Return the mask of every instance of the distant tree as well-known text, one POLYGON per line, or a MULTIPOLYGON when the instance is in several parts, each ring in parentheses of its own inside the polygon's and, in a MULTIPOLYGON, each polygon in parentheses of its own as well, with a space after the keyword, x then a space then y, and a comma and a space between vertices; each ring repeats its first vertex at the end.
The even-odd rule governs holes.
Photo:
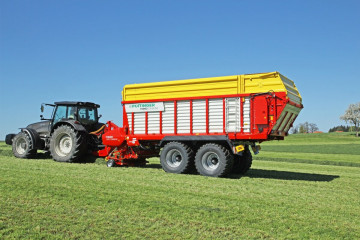
POLYGON ((299 133, 307 133, 305 126, 306 125, 302 123, 300 124, 299 125, 299 133))
POLYGON ((290 133, 293 134, 297 134, 298 132, 298 127, 296 126, 297 127, 293 127, 290 129, 290 133))
POLYGON ((314 123, 304 122, 306 123, 301 123, 297 125, 297 126, 293 128, 292 132, 293 134, 300 133, 314 133, 314 132, 319 130, 320 129, 316 126, 318 125, 314 123))
POLYGON ((359 137, 359 131, 358 127, 360 123, 360 102, 354 104, 350 104, 344 115, 340 116, 340 119, 348 123, 348 122, 353 124, 355 126, 356 136, 359 137))
POLYGON ((319 129, 315 123, 309 123, 309 132, 314 133, 314 132, 319 130, 319 129))

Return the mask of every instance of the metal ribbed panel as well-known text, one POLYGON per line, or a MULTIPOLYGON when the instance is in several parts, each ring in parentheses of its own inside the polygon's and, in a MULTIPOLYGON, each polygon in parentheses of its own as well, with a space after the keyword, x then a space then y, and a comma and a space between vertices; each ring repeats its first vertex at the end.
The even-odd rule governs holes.
POLYGON ((292 114, 291 118, 290 119, 285 127, 283 131, 286 132, 288 132, 290 128, 290 127, 294 120, 297 116, 296 114, 292 114))
POLYGON ((193 133, 206 133, 206 101, 204 100, 193 100, 193 133))
POLYGON ((245 97, 245 101, 243 107, 243 121, 244 125, 243 130, 245 132, 250 132, 250 97, 245 97))
POLYGON ((145 134, 145 113, 139 112, 138 113, 134 113, 134 134, 145 134))
POLYGON ((279 129, 279 125, 282 123, 287 112, 285 111, 283 111, 280 115, 276 123, 273 128, 274 131, 278 131, 279 129))
POLYGON ((174 133, 174 102, 172 101, 170 102, 164 102, 164 111, 162 114, 162 132, 165 133, 174 133))
POLYGON ((284 76, 280 75, 281 77, 281 79, 284 85, 286 90, 287 90, 287 95, 291 101, 292 101, 298 104, 301 104, 301 98, 299 93, 293 81, 289 79, 284 76))
POLYGON ((293 114, 289 112, 287 112, 287 115, 285 117, 278 130, 280 131, 284 131, 285 128, 293 114))
POLYGON ((148 133, 151 134, 159 134, 160 132, 160 112, 148 112, 148 133))
POLYGON ((240 132, 240 98, 226 98, 225 100, 226 116, 226 132, 240 132))
POLYGON ((127 113, 128 123, 130 132, 132 132, 132 113, 127 113))
POLYGON ((177 133, 190 133, 190 101, 178 101, 177 104, 177 133))
POLYGON ((293 121, 297 116, 301 110, 301 109, 296 107, 289 104, 287 104, 282 112, 273 128, 274 131, 283 131, 287 132, 289 130, 290 126, 293 121), (291 119, 289 121, 289 118, 292 113, 291 119), (286 127, 285 125, 286 123, 286 127))
POLYGON ((223 132, 223 99, 209 99, 209 131, 210 133, 219 132, 223 132))

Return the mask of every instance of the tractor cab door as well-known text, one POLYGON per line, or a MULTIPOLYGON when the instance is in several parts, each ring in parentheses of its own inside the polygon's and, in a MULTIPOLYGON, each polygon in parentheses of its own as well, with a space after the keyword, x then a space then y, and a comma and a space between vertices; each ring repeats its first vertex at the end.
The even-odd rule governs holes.
POLYGON ((64 105, 58 105, 55 109, 53 115, 52 122, 50 127, 53 128, 53 126, 58 122, 67 119, 71 119, 75 120, 76 118, 76 106, 71 106, 73 105, 68 106, 64 105))

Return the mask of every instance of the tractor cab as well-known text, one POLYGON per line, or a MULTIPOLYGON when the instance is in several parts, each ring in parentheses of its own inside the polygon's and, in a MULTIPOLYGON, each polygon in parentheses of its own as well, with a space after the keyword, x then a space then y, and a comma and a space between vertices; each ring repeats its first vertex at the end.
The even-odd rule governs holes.
MULTIPOLYGON (((71 102, 66 101, 62 102, 55 102, 55 105, 46 104, 54 107, 53 113, 51 119, 44 119, 42 116, 42 120, 50 120, 49 125, 50 130, 57 126, 59 122, 71 122, 75 124, 81 125, 89 132, 97 130, 98 126, 98 121, 101 116, 98 116, 98 112, 97 110, 100 106, 96 104, 88 102, 71 102)), ((43 106, 41 109, 43 110, 43 106)))

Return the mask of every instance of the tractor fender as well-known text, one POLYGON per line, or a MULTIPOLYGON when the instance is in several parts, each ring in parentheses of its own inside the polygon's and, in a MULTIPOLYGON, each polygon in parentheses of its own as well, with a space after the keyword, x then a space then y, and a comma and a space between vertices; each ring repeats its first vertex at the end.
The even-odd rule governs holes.
POLYGON ((87 132, 88 131, 84 128, 85 127, 78 122, 79 121, 73 120, 63 120, 65 121, 60 121, 55 124, 52 128, 51 133, 53 133, 56 128, 61 125, 68 125, 75 129, 77 131, 83 132, 87 132))
POLYGON ((35 149, 42 149, 40 136, 34 129, 28 128, 20 128, 21 130, 21 132, 23 132, 27 134, 29 136, 32 143, 32 148, 35 149))

